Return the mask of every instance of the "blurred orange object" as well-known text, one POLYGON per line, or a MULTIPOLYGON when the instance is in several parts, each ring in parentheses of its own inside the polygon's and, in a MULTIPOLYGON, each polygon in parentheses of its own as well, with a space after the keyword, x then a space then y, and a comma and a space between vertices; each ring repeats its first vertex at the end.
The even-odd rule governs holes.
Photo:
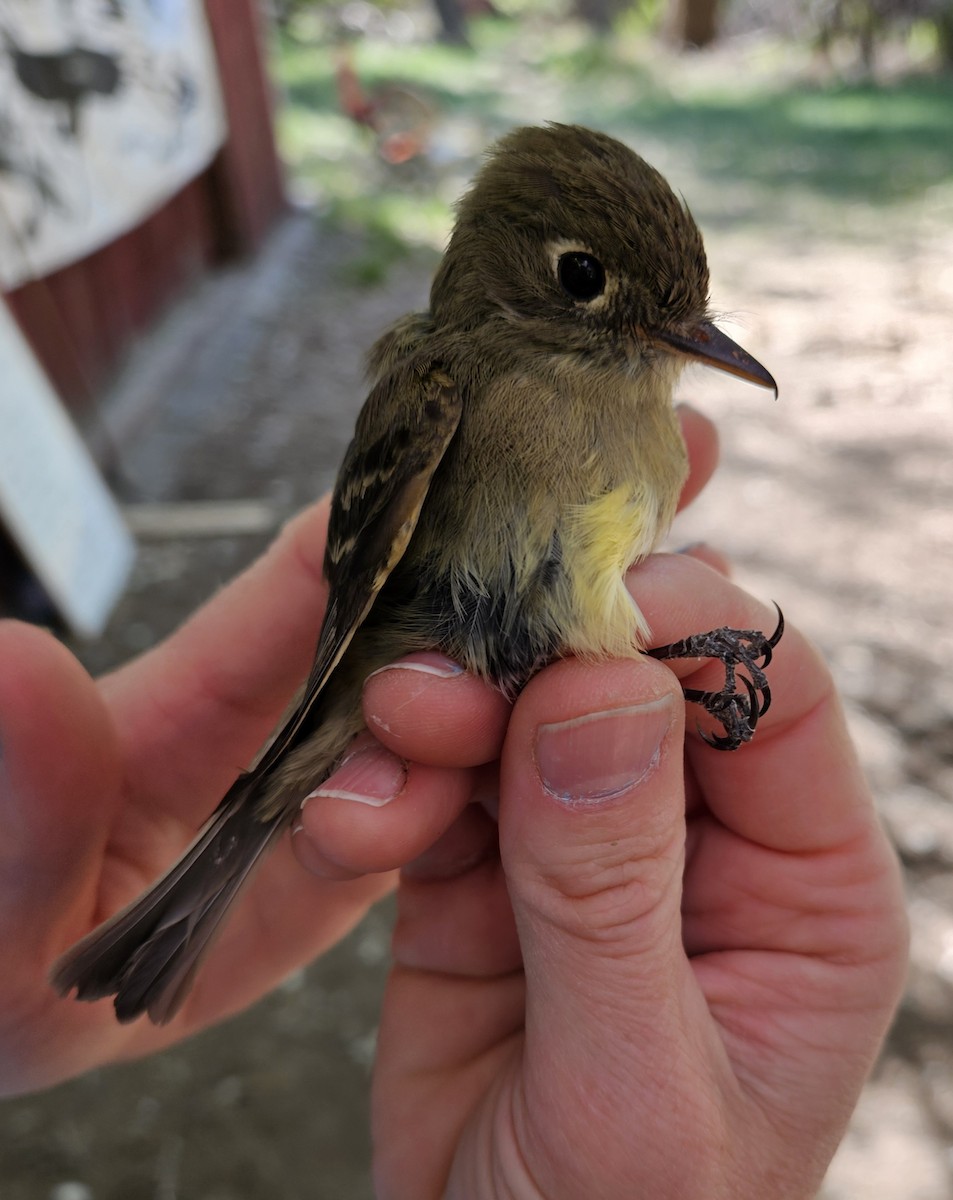
POLYGON ((360 80, 349 52, 343 49, 339 53, 336 71, 336 88, 341 111, 357 124, 368 128, 376 135, 378 152, 386 162, 397 165, 426 153, 434 118, 433 107, 411 89, 395 84, 386 84, 367 92, 360 80))

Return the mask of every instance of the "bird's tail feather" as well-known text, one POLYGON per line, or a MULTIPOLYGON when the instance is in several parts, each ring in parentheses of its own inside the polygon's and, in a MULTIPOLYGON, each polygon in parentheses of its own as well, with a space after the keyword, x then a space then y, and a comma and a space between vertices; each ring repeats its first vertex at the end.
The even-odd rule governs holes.
POLYGON ((63 995, 76 988, 78 1000, 94 1000, 113 995, 117 1019, 126 1023, 147 1012, 154 1023, 166 1023, 176 1014, 190 987, 194 974, 220 927, 225 914, 272 842, 285 828, 289 819, 281 815, 263 822, 246 796, 255 776, 241 776, 184 854, 152 888, 72 947, 53 965, 51 984, 63 995))

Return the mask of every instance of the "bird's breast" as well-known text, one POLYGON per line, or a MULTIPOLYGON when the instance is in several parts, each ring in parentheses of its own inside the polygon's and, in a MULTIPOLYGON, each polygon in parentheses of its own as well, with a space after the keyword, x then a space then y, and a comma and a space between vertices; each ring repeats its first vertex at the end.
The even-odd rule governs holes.
POLYGON ((586 658, 630 657, 645 647, 649 626, 624 585, 626 569, 649 554, 667 527, 667 508, 656 491, 644 481, 629 481, 585 504, 574 507, 564 514, 561 538, 564 548, 563 558, 571 601, 562 636, 565 650, 586 658))
POLYGON ((481 674, 518 685, 546 660, 564 652, 592 658, 632 656, 644 646, 649 628, 625 588, 625 569, 651 552, 670 524, 685 474, 685 452, 669 395, 645 394, 611 381, 604 387, 587 388, 584 395, 525 376, 508 379, 464 407, 460 429, 433 481, 412 555, 439 584, 429 603, 440 610, 448 636, 445 648, 481 674))

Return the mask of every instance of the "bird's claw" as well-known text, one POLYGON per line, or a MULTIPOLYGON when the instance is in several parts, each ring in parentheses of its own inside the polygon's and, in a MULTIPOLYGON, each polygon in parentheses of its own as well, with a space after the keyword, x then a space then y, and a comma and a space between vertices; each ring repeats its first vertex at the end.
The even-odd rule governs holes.
POLYGON ((685 700, 699 705, 722 725, 725 734, 717 735, 700 731, 703 740, 717 750, 734 750, 752 739, 759 720, 770 708, 771 693, 765 671, 784 632, 784 617, 778 605, 778 623, 770 637, 759 631, 734 629, 725 627, 689 637, 668 645, 651 649, 647 652, 658 660, 699 657, 717 659, 723 664, 725 672, 724 688, 718 692, 684 689, 685 700), (743 668, 747 674, 737 674, 738 668, 743 668), (738 691, 739 680, 745 691, 738 691))

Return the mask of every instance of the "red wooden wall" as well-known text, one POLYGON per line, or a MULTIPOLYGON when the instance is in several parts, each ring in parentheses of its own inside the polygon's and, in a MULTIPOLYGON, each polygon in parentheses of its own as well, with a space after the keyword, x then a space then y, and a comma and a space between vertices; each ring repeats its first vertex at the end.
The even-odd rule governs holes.
POLYGON ((258 0, 205 0, 220 76, 229 129, 227 140, 210 166, 137 227, 82 260, 10 291, 5 298, 62 399, 73 408, 82 408, 114 374, 127 347, 187 285, 216 262, 255 250, 284 205, 282 178, 273 135, 271 90, 265 67, 264 42, 258 0))

